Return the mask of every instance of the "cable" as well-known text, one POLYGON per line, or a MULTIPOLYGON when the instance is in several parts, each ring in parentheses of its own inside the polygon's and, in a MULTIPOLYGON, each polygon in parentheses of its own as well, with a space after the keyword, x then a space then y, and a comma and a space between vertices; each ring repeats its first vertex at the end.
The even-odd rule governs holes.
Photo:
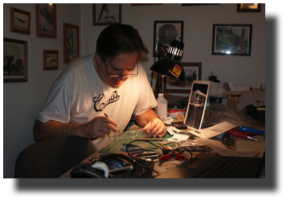
MULTIPOLYGON (((131 146, 129 145, 137 141, 150 143, 152 145, 162 150, 162 154, 159 155, 158 157, 159 157, 164 154, 166 154, 170 152, 175 153, 173 152, 177 152, 181 153, 186 151, 190 153, 190 161, 192 165, 193 160, 192 153, 189 149, 185 147, 181 147, 174 149, 169 149, 163 148, 149 141, 136 140, 132 140, 134 141, 129 142, 126 147, 126 151, 129 157, 131 157, 131 158, 139 163, 144 164, 142 165, 146 166, 146 171, 143 166, 139 166, 142 168, 142 172, 138 175, 141 177, 145 177, 143 175, 151 171, 153 171, 158 175, 160 174, 154 169, 149 166, 146 161, 139 158, 134 158, 129 152, 127 148, 131 146)), ((153 158, 149 163, 149 164, 152 163, 155 158, 153 158)), ((154 177, 153 175, 152 177, 154 177)))

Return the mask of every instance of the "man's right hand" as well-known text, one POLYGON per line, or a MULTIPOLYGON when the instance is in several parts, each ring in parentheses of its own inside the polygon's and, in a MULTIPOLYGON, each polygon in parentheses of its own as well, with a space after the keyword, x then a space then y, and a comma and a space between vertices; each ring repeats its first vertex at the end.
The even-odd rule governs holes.
POLYGON ((45 139, 56 138, 61 137, 61 138, 73 136, 77 136, 84 137, 90 139, 95 139, 99 137, 104 137, 105 134, 109 134, 111 130, 117 132, 117 122, 107 117, 99 116, 86 123, 63 123, 58 121, 50 120, 45 123, 39 122, 41 121, 36 120, 34 127, 33 133, 35 141, 40 141, 45 139))
POLYGON ((83 124, 82 124, 80 133, 84 134, 84 137, 91 139, 94 139, 98 137, 102 137, 106 134, 108 134, 112 131, 116 132, 118 131, 117 126, 117 122, 113 120, 108 117, 101 116, 97 116, 99 117, 96 117, 87 123, 83 124))

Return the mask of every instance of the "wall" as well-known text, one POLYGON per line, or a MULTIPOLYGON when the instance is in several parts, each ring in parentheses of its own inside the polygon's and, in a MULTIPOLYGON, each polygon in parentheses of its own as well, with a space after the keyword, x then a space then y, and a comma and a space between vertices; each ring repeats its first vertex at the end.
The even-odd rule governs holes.
POLYGON ((48 70, 44 71, 43 68, 43 50, 59 50, 59 69, 60 69, 65 65, 63 62, 63 22, 80 26, 80 5, 76 4, 58 4, 57 9, 57 38, 52 38, 36 37, 35 4, 4 4, 3 10, 4 12, 3 27, 4 25, 3 37, 4 37, 28 41, 28 82, 3 83, 3 93, 4 111, 3 115, 4 123, 4 177, 13 177, 14 173, 14 167, 17 156, 23 149, 34 142, 32 132, 35 119, 43 104, 53 80, 53 79, 59 70, 48 70), (30 35, 12 32, 10 32, 10 8, 12 7, 23 10, 31 13, 31 31, 30 35))
MULTIPOLYGON (((153 39, 154 21, 159 20, 183 20, 184 24, 183 39, 185 44, 184 51, 183 62, 202 62, 202 79, 207 79, 211 71, 217 76, 220 81, 225 82, 232 82, 236 84, 251 85, 257 85, 265 82, 265 5, 262 5, 261 13, 237 13, 236 4, 229 4, 194 6, 181 6, 181 4, 171 4, 138 6, 131 6, 131 4, 122 4, 122 23, 130 24, 139 30, 143 40, 149 50, 148 58, 148 62, 143 64, 149 75, 151 72, 149 69, 153 62, 152 52, 153 48, 153 39), (233 56, 211 55, 213 24, 253 24, 252 35, 251 56, 233 56)), ((93 26, 92 21, 92 4, 87 4, 81 6, 82 17, 81 21, 85 32, 82 41, 84 43, 81 47, 84 54, 92 53, 95 49, 95 43, 99 33, 106 26, 93 26)))
MULTIPOLYGON (((148 75, 151 73, 149 69, 153 62, 152 52, 153 46, 153 33, 154 21, 159 20, 184 20, 184 42, 185 44, 183 62, 202 62, 202 79, 207 79, 211 70, 223 82, 232 82, 238 84, 242 84, 253 85, 265 82, 265 8, 263 4, 261 13, 236 13, 236 4, 225 4, 209 6, 181 6, 181 4, 169 4, 146 6, 132 6, 129 4, 122 4, 122 23, 130 24, 137 28, 150 52, 148 56, 148 61, 143 63, 148 75), (251 56, 227 56, 211 55, 212 41, 212 26, 217 23, 228 24, 253 24, 252 51, 251 56)), ((36 37, 35 16, 35 4, 4 4, 4 16, 3 20, 4 30, 3 36, 6 37, 28 41, 28 66, 29 70, 28 75, 28 82, 4 83, 4 119, 4 178, 13 177, 14 165, 18 154, 26 147, 34 142, 32 132, 34 121, 43 103, 48 92, 54 77, 59 70, 43 71, 42 53, 44 49, 49 50, 59 50, 59 69, 65 65, 63 62, 63 22, 80 26, 80 55, 86 55, 94 52, 96 40, 99 34, 106 26, 93 26, 92 21, 92 4, 57 4, 57 39, 36 37), (31 35, 26 35, 18 33, 10 32, 10 8, 13 7, 27 11, 31 13, 31 35)))

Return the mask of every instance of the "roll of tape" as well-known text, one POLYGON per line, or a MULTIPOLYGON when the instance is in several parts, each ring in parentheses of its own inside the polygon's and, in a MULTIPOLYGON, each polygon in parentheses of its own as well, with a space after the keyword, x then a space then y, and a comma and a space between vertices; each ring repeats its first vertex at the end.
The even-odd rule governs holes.
POLYGON ((95 162, 92 166, 94 168, 99 169, 104 171, 104 177, 107 178, 108 178, 109 174, 109 170, 110 171, 107 165, 103 162, 97 161, 99 162, 95 162))

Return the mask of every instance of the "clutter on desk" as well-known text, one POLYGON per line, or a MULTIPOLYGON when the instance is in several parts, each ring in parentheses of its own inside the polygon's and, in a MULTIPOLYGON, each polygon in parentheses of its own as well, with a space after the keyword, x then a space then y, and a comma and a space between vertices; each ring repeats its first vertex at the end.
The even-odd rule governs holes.
POLYGON ((190 141, 191 140, 187 140, 185 141, 179 142, 176 144, 176 148, 185 148, 191 151, 211 151, 211 147, 210 149, 207 145, 202 144, 200 141, 196 140, 190 141))
POLYGON ((252 105, 257 107, 264 106, 265 106, 265 84, 262 84, 258 86, 251 86, 235 85, 231 83, 229 83, 229 90, 225 91, 222 92, 223 95, 227 96, 227 105, 230 107, 234 107, 240 110, 242 110, 248 105, 252 105))
POLYGON ((182 121, 184 120, 185 112, 186 114, 186 109, 178 109, 176 105, 175 107, 168 110, 169 112, 169 117, 173 118, 173 119, 178 121, 182 121))
POLYGON ((238 109, 234 108, 230 108, 222 104, 218 103, 211 103, 211 108, 208 110, 206 110, 207 120, 206 119, 207 126, 211 126, 211 125, 220 123, 224 121, 233 124, 237 126, 242 126, 263 130, 265 130, 265 123, 258 120, 254 118, 249 116, 244 112, 238 109))

